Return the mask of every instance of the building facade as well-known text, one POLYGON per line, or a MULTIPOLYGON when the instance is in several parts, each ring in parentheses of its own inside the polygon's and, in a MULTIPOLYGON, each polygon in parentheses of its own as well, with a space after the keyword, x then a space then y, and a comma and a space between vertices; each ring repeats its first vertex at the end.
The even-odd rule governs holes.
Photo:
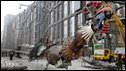
MULTIPOLYGON (((16 48, 20 46, 25 47, 35 46, 39 43, 42 43, 42 40, 45 40, 46 36, 48 36, 49 35, 51 39, 51 43, 55 44, 55 43, 60 45, 61 43, 62 45, 63 41, 69 38, 75 37, 75 33, 78 27, 80 27, 82 25, 87 25, 87 22, 90 22, 85 20, 86 19, 85 15, 82 10, 82 9, 86 4, 89 1, 36 1, 32 3, 34 4, 29 5, 27 9, 26 9, 22 12, 15 16, 15 18, 13 22, 13 36, 13 47, 16 48)), ((125 7, 123 10, 123 13, 119 12, 124 18, 125 16, 125 7)), ((6 36, 4 38, 8 39, 6 37, 6 36)), ((116 44, 115 41, 114 43, 116 44)), ((27 49, 22 49, 25 50, 27 49)))
POLYGON ((75 34, 76 28, 78 28, 74 26, 81 25, 83 21, 84 23, 84 15, 81 9, 83 8, 82 4, 86 2, 76 1, 43 1, 35 1, 34 3, 29 6, 28 7, 28 8, 21 13, 17 15, 17 17, 15 23, 15 41, 15 47, 22 46, 37 45, 41 40, 45 40, 46 36, 50 35, 52 43, 55 43, 62 44, 63 41, 69 37, 73 37, 75 34), (78 23, 80 24, 77 24, 78 23))

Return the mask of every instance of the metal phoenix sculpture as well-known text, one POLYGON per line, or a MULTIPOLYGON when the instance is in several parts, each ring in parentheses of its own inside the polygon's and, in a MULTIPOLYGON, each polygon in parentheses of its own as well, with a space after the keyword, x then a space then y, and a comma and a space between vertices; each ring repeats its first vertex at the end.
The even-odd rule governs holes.
MULTIPOLYGON (((93 21, 91 25, 83 26, 79 28, 75 34, 76 35, 75 38, 66 40, 66 41, 67 42, 62 45, 56 45, 47 43, 48 45, 42 47, 47 47, 43 50, 40 50, 40 52, 38 56, 39 57, 44 57, 44 56, 46 57, 48 62, 45 69, 47 69, 48 65, 51 64, 56 66, 57 67, 61 68, 65 68, 67 69, 70 64, 71 66, 71 60, 78 59, 80 56, 81 47, 82 49, 85 44, 86 46, 86 43, 90 43, 90 41, 91 41, 94 34, 98 31, 102 29, 102 27, 104 24, 103 22, 108 18, 110 18, 111 12, 111 11, 110 7, 105 7, 101 9, 97 12, 97 13, 92 19, 93 21)), ((37 48, 35 48, 29 53, 32 54, 36 51, 33 51, 37 48)), ((32 57, 31 55, 30 59, 31 59, 35 56, 32 57)), ((38 49, 37 51, 39 52, 38 49)), ((36 56, 37 58, 37 55, 36 56)))

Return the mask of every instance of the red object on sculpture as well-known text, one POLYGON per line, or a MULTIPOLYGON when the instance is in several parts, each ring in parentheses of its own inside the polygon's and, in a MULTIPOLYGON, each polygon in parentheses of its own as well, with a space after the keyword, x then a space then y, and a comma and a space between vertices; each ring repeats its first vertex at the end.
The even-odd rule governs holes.
POLYGON ((84 12, 88 12, 88 11, 87 7, 84 7, 83 10, 84 12))
POLYGON ((95 3, 92 1, 90 1, 89 4, 92 5, 95 3))
POLYGON ((102 33, 109 33, 109 29, 110 29, 109 25, 105 24, 104 26, 103 24, 102 33))
POLYGON ((100 8, 101 4, 101 2, 96 2, 95 5, 96 8, 100 8))

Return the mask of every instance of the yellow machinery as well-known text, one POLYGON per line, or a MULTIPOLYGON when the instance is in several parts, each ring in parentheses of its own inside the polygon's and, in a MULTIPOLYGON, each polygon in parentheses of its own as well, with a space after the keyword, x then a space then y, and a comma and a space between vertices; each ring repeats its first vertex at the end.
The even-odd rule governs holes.
MULTIPOLYGON (((111 57, 112 58, 114 59, 118 57, 117 56, 114 52, 115 51, 110 51, 110 49, 106 48, 104 49, 104 53, 101 58, 104 58, 101 60, 106 61, 110 60, 110 55, 111 57)), ((98 58, 98 56, 95 57, 98 58)))
MULTIPOLYGON (((122 23, 120 19, 117 15, 116 13, 112 13, 114 14, 112 15, 114 19, 115 20, 119 30, 122 40, 122 44, 125 49, 125 27, 122 23)), ((122 59, 124 63, 125 61, 125 54, 121 54, 121 61, 122 59)))
POLYGON ((115 20, 117 25, 119 29, 122 40, 122 44, 124 48, 125 46, 125 27, 122 23, 120 19, 116 13, 112 13, 114 14, 112 15, 114 19, 115 20))
MULTIPOLYGON (((97 59, 106 60, 104 61, 108 60, 106 61, 110 60, 110 57, 115 59, 116 58, 119 56, 115 53, 113 53, 115 52, 107 48, 103 48, 105 49, 101 49, 102 53, 103 54, 94 54, 94 58, 97 59)), ((113 12, 112 15, 113 18, 116 23, 119 30, 121 36, 122 42, 123 47, 125 48, 125 27, 116 13, 117 12, 113 12)), ((121 54, 121 58, 124 62, 125 60, 125 54, 121 54)), ((104 22, 108 22, 109 20, 108 19, 104 22)))
POLYGON ((111 56, 112 60, 113 59, 117 58, 116 52, 115 54, 113 50, 112 52, 109 48, 104 48, 104 44, 94 44, 94 58, 98 60, 109 61, 111 56))
MULTIPOLYGON (((125 27, 122 23, 120 19, 116 13, 112 13, 114 14, 112 15, 114 19, 115 20, 119 30, 122 40, 122 44, 125 49, 125 27)), ((125 54, 121 54, 121 61, 122 59, 125 63, 125 54)))

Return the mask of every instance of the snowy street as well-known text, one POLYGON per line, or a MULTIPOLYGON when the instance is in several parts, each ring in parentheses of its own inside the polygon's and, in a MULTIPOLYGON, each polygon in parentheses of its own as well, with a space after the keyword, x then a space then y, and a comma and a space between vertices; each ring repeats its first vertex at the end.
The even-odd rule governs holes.
MULTIPOLYGON (((47 63, 47 60, 43 59, 39 60, 35 60, 30 62, 27 61, 29 60, 22 58, 23 59, 14 58, 13 62, 12 60, 11 62, 8 57, 4 58, 2 56, 1 61, 1 66, 5 65, 3 64, 6 63, 6 65, 10 65, 10 66, 15 65, 19 66, 17 65, 23 66, 27 66, 27 70, 44 70, 45 67, 47 63)), ((107 69, 103 69, 97 68, 95 66, 95 68, 87 63, 86 62, 84 67, 84 64, 82 67, 82 61, 83 60, 80 59, 72 61, 72 66, 70 66, 69 65, 68 70, 105 70, 107 69)), ((57 68, 53 65, 49 64, 47 71, 48 70, 67 70, 64 68, 57 68)))

